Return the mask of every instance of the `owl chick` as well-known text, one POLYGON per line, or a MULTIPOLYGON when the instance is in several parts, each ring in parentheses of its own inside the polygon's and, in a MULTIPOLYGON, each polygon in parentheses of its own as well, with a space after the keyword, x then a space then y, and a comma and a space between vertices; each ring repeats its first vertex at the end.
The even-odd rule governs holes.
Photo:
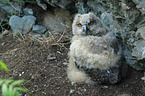
POLYGON ((73 82, 86 83, 94 84, 99 83, 108 83, 115 84, 121 81, 121 73, 120 69, 121 63, 121 48, 118 43, 113 32, 109 32, 107 27, 104 26, 98 17, 96 17, 93 13, 89 13, 87 14, 77 14, 74 19, 72 26, 73 37, 71 41, 69 56, 69 62, 67 70, 67 74, 69 79, 73 82))

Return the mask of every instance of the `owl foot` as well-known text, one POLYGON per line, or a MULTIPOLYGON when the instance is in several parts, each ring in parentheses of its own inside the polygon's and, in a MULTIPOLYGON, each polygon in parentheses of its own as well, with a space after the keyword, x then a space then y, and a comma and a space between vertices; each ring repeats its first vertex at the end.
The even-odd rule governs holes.
POLYGON ((121 79, 121 77, 122 77, 120 73, 120 69, 118 68, 111 68, 107 70, 100 70, 96 68, 91 68, 91 69, 84 67, 81 66, 81 68, 79 65, 75 64, 78 69, 79 70, 83 71, 90 77, 92 81, 96 82, 98 84, 106 84, 104 83, 115 84, 120 83, 121 79))

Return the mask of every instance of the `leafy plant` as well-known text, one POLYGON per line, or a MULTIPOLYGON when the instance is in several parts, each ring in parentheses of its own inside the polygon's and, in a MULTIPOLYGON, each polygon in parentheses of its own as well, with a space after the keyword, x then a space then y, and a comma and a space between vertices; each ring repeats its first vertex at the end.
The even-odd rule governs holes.
POLYGON ((30 92, 28 90, 17 85, 22 85, 20 84, 26 82, 24 80, 20 80, 6 79, 0 79, 0 85, 2 88, 1 87, 2 93, 2 95, 5 96, 21 96, 20 92, 18 91, 26 92, 30 92))
MULTIPOLYGON (((19 91, 25 92, 29 92, 27 89, 20 87, 21 84, 25 82, 25 80, 20 80, 6 79, 0 79, 0 83, 2 94, 4 96, 21 96, 20 92, 19 91)), ((8 73, 8 69, 6 65, 6 64, 1 61, 0 60, 0 64, 2 71, 3 69, 6 70, 8 73)))
POLYGON ((8 68, 7 68, 6 64, 1 61, 0 62, 1 70, 3 70, 3 69, 8 72, 8 68))

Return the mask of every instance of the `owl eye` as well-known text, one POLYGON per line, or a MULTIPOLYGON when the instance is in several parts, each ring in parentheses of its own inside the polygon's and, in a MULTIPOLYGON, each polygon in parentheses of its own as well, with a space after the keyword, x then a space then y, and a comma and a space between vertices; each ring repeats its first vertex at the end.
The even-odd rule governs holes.
POLYGON ((93 25, 93 21, 92 20, 89 24, 88 22, 88 25, 93 25))
POLYGON ((82 24, 80 23, 76 25, 78 25, 78 27, 82 27, 82 24))

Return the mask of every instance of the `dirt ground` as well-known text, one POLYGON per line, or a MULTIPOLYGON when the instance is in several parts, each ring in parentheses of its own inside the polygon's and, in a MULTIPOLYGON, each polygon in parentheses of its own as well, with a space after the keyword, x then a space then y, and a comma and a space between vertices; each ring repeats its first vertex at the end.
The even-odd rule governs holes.
POLYGON ((0 60, 2 60, 8 67, 10 72, 9 74, 5 72, 0 71, 0 74, 1 78, 12 78, 17 80, 20 79, 24 79, 30 81, 23 84, 23 87, 27 88, 31 93, 32 94, 24 93, 23 92, 23 96, 143 96, 143 91, 144 82, 140 79, 143 77, 143 73, 141 72, 136 71, 130 67, 127 77, 123 79, 121 83, 116 85, 100 85, 94 86, 96 85, 80 84, 73 84, 68 80, 66 72, 67 65, 68 60, 67 55, 69 47, 69 44, 64 44, 65 47, 62 48, 55 44, 51 46, 47 44, 41 43, 36 40, 33 40, 15 37, 14 37, 10 35, 0 39, 0 60))

